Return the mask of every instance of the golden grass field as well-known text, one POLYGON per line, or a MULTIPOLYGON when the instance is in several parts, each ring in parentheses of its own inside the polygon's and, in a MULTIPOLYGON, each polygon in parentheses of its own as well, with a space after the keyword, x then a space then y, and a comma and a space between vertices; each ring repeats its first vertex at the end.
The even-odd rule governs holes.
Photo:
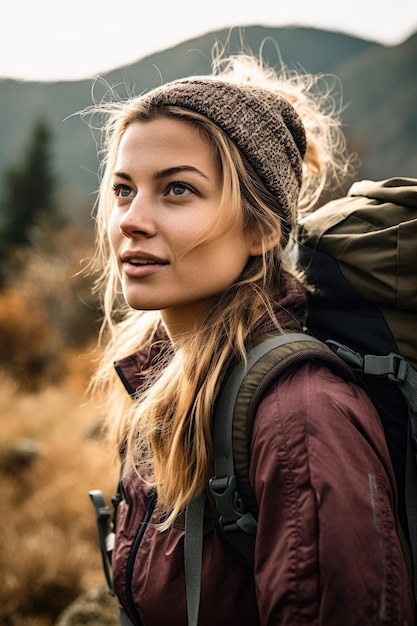
POLYGON ((61 612, 81 593, 104 583, 97 543, 94 512, 88 494, 90 489, 100 488, 109 499, 116 486, 118 472, 111 462, 109 452, 98 434, 101 416, 98 408, 89 403, 85 392, 93 367, 93 351, 97 335, 99 311, 91 295, 92 278, 79 275, 81 259, 88 257, 91 233, 70 228, 54 233, 46 228, 34 234, 33 246, 18 252, 12 268, 11 257, 3 270, 8 277, 0 292, 0 626, 52 626, 61 612))
POLYGON ((88 495, 90 488, 101 488, 109 498, 117 481, 117 471, 110 460, 106 447, 97 435, 97 426, 101 418, 97 409, 87 404, 84 392, 90 369, 88 356, 68 353, 69 373, 58 385, 48 386, 36 393, 24 393, 5 375, 0 380, 0 459, 1 469, 0 492, 1 514, 0 551, 0 624, 22 626, 50 626, 64 608, 82 592, 104 582, 97 545, 94 514, 88 495), (25 463, 12 456, 29 441, 39 444, 39 455, 25 463))

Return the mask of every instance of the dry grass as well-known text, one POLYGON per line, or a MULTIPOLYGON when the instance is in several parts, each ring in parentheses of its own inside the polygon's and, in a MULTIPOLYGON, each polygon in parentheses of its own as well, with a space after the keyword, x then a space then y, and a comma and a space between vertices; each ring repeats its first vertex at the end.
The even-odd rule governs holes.
POLYGON ((1 514, 0 553, 0 624, 14 626, 51 626, 62 610, 82 592, 104 581, 97 545, 94 514, 88 495, 90 489, 101 488, 109 499, 114 489, 117 478, 117 469, 110 460, 105 445, 93 434, 100 419, 97 409, 85 403, 84 388, 89 376, 91 365, 87 353, 67 352, 68 375, 56 386, 49 385, 37 393, 23 393, 13 381, 2 374, 0 380, 0 492, 1 514), (36 441, 39 448, 38 453, 24 462, 13 458, 12 454, 25 440, 36 441))
POLYGON ((95 300, 91 296, 91 277, 79 275, 80 261, 90 257, 91 233, 73 226, 56 231, 46 222, 33 229, 31 246, 16 250, 8 258, 2 273, 4 281, 0 293, 0 626, 52 626, 63 609, 82 593, 105 582, 97 542, 95 518, 88 491, 98 487, 109 500, 116 486, 118 470, 111 461, 104 443, 97 438, 97 426, 102 421, 98 409, 86 403, 85 391, 92 369, 92 357, 87 346, 96 341, 98 312, 95 300))

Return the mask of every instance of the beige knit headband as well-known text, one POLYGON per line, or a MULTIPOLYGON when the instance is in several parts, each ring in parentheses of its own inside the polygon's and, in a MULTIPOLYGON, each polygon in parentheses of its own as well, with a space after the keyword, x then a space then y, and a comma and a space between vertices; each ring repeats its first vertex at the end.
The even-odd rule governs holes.
POLYGON ((167 105, 180 106, 201 114, 210 119, 225 132, 245 156, 276 200, 280 208, 279 214, 290 230, 295 218, 299 192, 302 181, 302 160, 306 151, 306 138, 304 126, 294 108, 282 97, 272 91, 249 84, 238 84, 215 79, 198 77, 180 80, 169 83, 146 94, 143 98, 150 106, 160 106, 167 105))

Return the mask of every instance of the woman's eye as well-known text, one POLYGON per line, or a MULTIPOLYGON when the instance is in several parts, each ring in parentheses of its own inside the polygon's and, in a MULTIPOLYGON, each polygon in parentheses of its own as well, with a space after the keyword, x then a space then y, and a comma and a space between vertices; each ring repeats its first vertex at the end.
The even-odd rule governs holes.
POLYGON ((132 189, 128 186, 124 184, 120 183, 113 185, 113 190, 115 197, 120 198, 124 198, 133 197, 134 193, 132 189))
POLYGON ((190 193, 194 193, 194 191, 190 186, 180 182, 175 182, 170 185, 167 191, 167 195, 173 195, 178 196, 185 195, 190 193))

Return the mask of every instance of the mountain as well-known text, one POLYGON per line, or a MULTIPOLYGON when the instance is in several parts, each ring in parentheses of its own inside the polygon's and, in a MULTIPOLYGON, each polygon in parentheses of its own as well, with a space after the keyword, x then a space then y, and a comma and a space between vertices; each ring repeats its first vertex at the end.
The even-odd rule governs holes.
MULTIPOLYGON (((345 106, 342 116, 350 147, 359 153, 362 163, 357 177, 384 178, 397 175, 417 176, 417 118, 416 113, 417 91, 417 33, 399 46, 388 47, 338 33, 306 28, 269 28, 254 26, 241 29, 217 31, 185 42, 103 75, 103 79, 123 97, 133 93, 138 94, 169 80, 193 74, 207 74, 210 69, 211 51, 215 42, 228 42, 228 52, 239 50, 243 38, 245 46, 257 53, 261 46, 267 62, 275 66, 282 60, 288 67, 337 77, 345 106)), ((0 146, 0 198, 2 193, 2 179, 5 168, 15 163, 24 149, 36 117, 42 114, 49 122, 54 136, 54 162, 61 181, 62 194, 72 206, 74 216, 86 199, 92 204, 96 188, 98 163, 94 140, 89 128, 76 113, 93 103, 92 94, 99 100, 108 96, 108 88, 100 79, 48 83, 0 80, 0 95, 1 109, 0 128, 2 140, 0 146)))

